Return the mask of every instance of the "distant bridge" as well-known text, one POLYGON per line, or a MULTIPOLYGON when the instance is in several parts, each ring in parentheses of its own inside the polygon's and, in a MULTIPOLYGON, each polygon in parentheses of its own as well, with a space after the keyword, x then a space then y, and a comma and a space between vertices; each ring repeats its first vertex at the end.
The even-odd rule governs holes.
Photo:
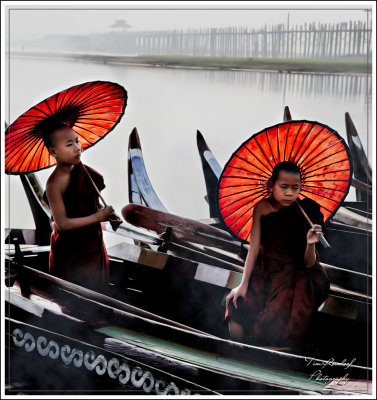
POLYGON ((256 30, 248 27, 213 28, 207 29, 138 32, 126 31, 111 32, 77 36, 59 35, 44 38, 32 44, 45 50, 54 49, 58 46, 65 50, 114 53, 125 55, 175 55, 227 57, 266 58, 323 58, 346 57, 365 57, 371 54, 372 48, 371 38, 372 31, 365 21, 351 21, 342 23, 332 24, 311 23, 289 28, 285 25, 281 24, 256 30))

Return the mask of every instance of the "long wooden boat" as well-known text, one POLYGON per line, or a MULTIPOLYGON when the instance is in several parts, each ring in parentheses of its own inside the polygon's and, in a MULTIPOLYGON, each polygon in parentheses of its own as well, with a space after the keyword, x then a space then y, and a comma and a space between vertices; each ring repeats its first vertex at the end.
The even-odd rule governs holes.
MULTIPOLYGON (((39 296, 59 304, 60 310, 70 310, 69 317, 79 319, 96 326, 95 330, 108 336, 105 344, 110 342, 112 347, 104 347, 113 351, 119 348, 126 349, 128 356, 131 345, 133 360, 138 354, 143 356, 136 360, 192 382, 216 391, 229 390, 246 390, 243 381, 249 382, 248 391, 256 390, 254 385, 265 390, 286 390, 304 392, 315 388, 297 383, 297 373, 289 367, 276 367, 274 358, 269 364, 255 365, 251 352, 252 366, 241 357, 242 365, 238 363, 240 356, 237 352, 236 360, 228 354, 216 349, 215 355, 208 355, 208 349, 200 346, 205 337, 221 333, 221 320, 224 309, 224 297, 241 277, 239 273, 228 271, 227 285, 224 285, 224 274, 220 268, 193 262, 122 242, 109 250, 113 284, 112 297, 108 297, 29 268, 9 272, 19 280, 24 292, 34 306, 41 303, 39 296), (148 326, 130 323, 131 327, 119 326, 121 315, 140 315, 135 319, 148 320, 148 326), (183 334, 178 338, 168 336, 165 330, 158 332, 159 324, 170 326, 183 334), (198 368, 202 373, 209 370, 213 374, 210 380, 215 386, 207 386, 206 381, 197 380, 198 368), (196 370, 191 379, 182 367, 188 364, 196 370), (115 299, 121 298, 142 306, 142 309, 115 299), (192 344, 186 332, 192 332, 197 340, 192 344), (282 375, 296 383, 286 386, 288 381, 280 381, 282 375), (224 373, 229 379, 226 387, 221 385, 224 373), (276 382, 276 368, 282 369, 276 382), (200 328, 208 330, 195 336, 200 328), (139 299, 132 296, 135 292, 139 293, 139 299), (200 358, 204 350, 206 354, 205 359, 200 358), (266 372, 260 376, 260 367, 266 372), (211 304, 210 310, 202 305, 211 304), (218 360, 224 361, 225 366, 220 364, 218 360), (96 318, 100 320, 98 328, 96 318), (209 332, 215 328, 218 332, 209 332), (124 257, 125 250, 129 257, 124 257)), ((335 333, 335 327, 350 334, 358 345, 352 350, 348 344, 347 357, 351 360, 356 357, 361 363, 368 355, 368 346, 363 340, 365 332, 361 327, 360 316, 365 311, 361 305, 365 299, 359 298, 357 309, 351 307, 353 293, 343 305, 347 315, 333 317, 331 313, 341 308, 335 297, 321 310, 325 323, 316 323, 317 329, 312 332, 315 337, 325 339, 324 345, 305 353, 306 359, 317 358, 319 354, 331 354, 336 360, 345 355, 344 348, 339 356, 332 345, 339 342, 339 337, 335 333), (322 328, 326 325, 326 333, 322 328)), ((61 334, 62 323, 55 320, 48 326, 42 326, 11 313, 11 318, 61 334)), ((33 263, 41 268, 36 259, 44 254, 38 252, 31 258, 24 258, 24 263, 33 263)), ((16 304, 25 300, 16 290, 16 304)), ((357 374, 351 378, 364 380, 365 376, 357 374)), ((347 293, 341 293, 341 299, 347 298, 347 293)), ((280 354, 281 358, 287 357, 287 353, 280 354)), ((329 389, 320 388, 321 394, 329 389)), ((303 370, 297 367, 300 377, 303 370)), ((292 358, 297 361, 296 353, 292 358)), ((334 378, 344 377, 337 374, 334 378)), ((306 382, 312 380, 306 376, 306 382)), ((73 332, 70 327, 67 332, 73 332)))
MULTIPOLYGON (((108 250, 111 260, 112 297, 100 295, 40 272, 46 270, 48 249, 39 247, 23 252, 16 245, 9 261, 18 265, 29 265, 21 268, 22 272, 8 271, 7 281, 16 289, 18 280, 25 294, 30 296, 33 306, 43 300, 32 296, 41 296, 58 305, 68 318, 78 320, 91 327, 82 338, 68 335, 71 340, 81 340, 88 345, 89 330, 104 336, 102 348, 117 355, 130 356, 137 363, 143 362, 177 378, 175 385, 170 387, 171 393, 176 394, 175 387, 200 389, 207 393, 257 393, 301 394, 318 393, 361 393, 368 390, 370 383, 370 370, 368 362, 370 344, 364 340, 370 333, 370 327, 364 322, 370 318, 370 296, 333 286, 331 298, 318 313, 318 323, 312 333, 318 341, 310 348, 294 352, 267 349, 226 340, 226 327, 221 324, 224 308, 224 299, 229 290, 236 285, 240 278, 240 272, 167 254, 154 250, 122 243, 108 250), (321 367, 320 375, 313 375, 319 368, 313 369, 315 363, 322 366, 326 363, 328 354, 344 356, 344 352, 333 353, 334 345, 350 345, 338 334, 347 330, 355 338, 354 347, 348 351, 351 375, 344 372, 345 366, 333 361, 325 380, 321 367), (181 387, 179 379, 186 379, 189 383, 181 387), (356 357, 359 365, 352 361, 356 357), (208 303, 212 307, 202 307, 208 303), (30 265, 38 270, 33 271, 30 265)), ((56 329, 62 325, 47 318, 34 318, 32 328, 45 329, 59 335, 56 329)), ((137 240, 149 240, 152 247, 163 246, 158 235, 135 228, 134 232, 143 234, 137 240)), ((201 243, 202 249, 213 244, 214 239, 209 231, 204 231, 205 246, 201 243)), ((25 319, 24 311, 18 311, 16 323, 28 323, 30 315, 25 319)), ((173 243, 191 250, 188 257, 192 257, 194 249, 191 242, 173 243)), ((24 297, 19 293, 12 293, 17 296, 17 304, 11 303, 13 311, 24 297)), ((213 246, 211 251, 223 256, 225 251, 213 246)), ((19 235, 31 244, 24 229, 19 235)), ((121 391, 134 390, 135 387, 126 388, 122 386, 121 391)), ((228 254, 228 263, 232 263, 232 257, 228 254)), ((225 237, 222 243, 229 246, 225 237)), ((157 393, 154 385, 151 393, 157 393)))
MULTIPOLYGON (((10 323, 16 320, 9 332, 15 345, 24 351, 31 353, 39 340, 40 345, 33 354, 45 356, 49 354, 52 359, 58 359, 60 353, 64 362, 63 352, 49 351, 47 342, 55 339, 56 347, 65 348, 64 355, 67 359, 71 352, 68 346, 78 348, 77 340, 84 341, 78 349, 85 353, 86 366, 96 370, 99 375, 107 373, 113 379, 112 373, 124 360, 119 360, 119 355, 130 354, 131 349, 133 363, 140 363, 139 354, 144 361, 148 360, 149 370, 152 363, 160 375, 168 369, 175 377, 176 382, 184 377, 187 381, 184 390, 191 390, 189 384, 197 390, 227 392, 230 387, 248 394, 258 390, 263 392, 280 390, 298 393, 327 393, 340 390, 344 393, 355 393, 355 379, 365 390, 370 380, 370 369, 356 364, 354 359, 332 364, 315 356, 308 358, 300 355, 233 342, 203 333, 199 333, 141 317, 126 311, 124 304, 109 297, 62 280, 28 267, 16 265, 19 281, 24 283, 23 296, 20 289, 14 284, 10 289, 7 298, 10 305, 10 323), (88 339, 99 348, 95 351, 87 345, 88 339), (324 374, 328 376, 327 380, 318 379, 318 374, 324 374), (26 339, 26 334, 34 337, 29 344, 26 339), (104 354, 103 349, 112 352, 112 360, 108 353, 104 354), (335 389, 327 386, 334 385, 335 380, 339 386, 335 389), (29 325, 22 329, 20 323, 29 325), (321 371, 314 365, 322 365, 321 371), (195 377, 195 385, 190 379, 195 377), (25 322, 25 313, 29 317, 25 322), (58 336, 65 339, 58 341, 58 336), (112 368, 108 367, 111 360, 112 368)), ((142 373, 138 372, 136 381, 140 379, 142 373)), ((173 391, 181 385, 175 383, 173 391)), ((148 382, 147 386, 157 388, 148 382)))
MULTIPOLYGON (((7 310, 6 329, 8 338, 5 342, 7 346, 7 362, 9 366, 6 391, 8 395, 27 394, 93 394, 162 395, 219 394, 214 391, 142 362, 143 357, 137 357, 136 346, 128 345, 129 351, 124 351, 127 347, 127 343, 117 351, 111 348, 112 337, 100 332, 104 329, 105 323, 87 314, 88 319, 83 318, 84 312, 72 312, 66 304, 70 296, 60 294, 59 301, 55 295, 52 287, 48 284, 48 292, 43 292, 42 298, 40 288, 38 294, 23 294, 19 286, 14 285, 6 293, 7 310)), ((75 301, 85 308, 87 304, 85 300, 81 301, 75 301)), ((162 361, 156 365, 163 365, 162 361)))
MULTIPOLYGON (((112 259, 111 273, 114 284, 113 297, 122 298, 152 312, 159 314, 163 313, 162 318, 173 318, 178 319, 178 323, 186 323, 194 329, 204 329, 209 331, 215 326, 218 332, 213 332, 226 338, 226 329, 221 324, 224 308, 224 298, 231 288, 238 284, 241 277, 240 273, 228 271, 227 285, 218 285, 219 281, 224 282, 224 274, 221 268, 168 255, 158 252, 122 243, 115 249, 109 248, 109 254, 112 259), (203 302, 213 305, 210 312, 203 310, 203 302), (192 313, 187 313, 188 309, 192 309, 192 313), (168 294, 161 297, 161 293, 168 294)), ((339 338, 333 333, 337 331, 331 328, 339 327, 352 333, 355 338, 362 337, 354 343, 365 343, 362 339, 365 335, 365 330, 361 328, 363 319, 368 318, 365 306, 370 307, 370 298, 359 297, 356 301, 353 293, 339 292, 321 309, 321 314, 325 319, 327 326, 333 334, 332 338, 326 333, 327 350, 331 349, 330 344, 339 343, 339 338)), ((42 263, 48 266, 48 251, 30 252, 30 258, 25 255, 24 261, 40 269, 42 263)), ((368 345, 362 350, 358 344, 355 350, 360 360, 360 354, 367 354, 368 345)), ((316 337, 324 337, 323 332, 315 332, 316 337)), ((152 357, 155 353, 152 349, 148 348, 152 357)), ((326 346, 320 346, 324 352, 326 346)), ((230 387, 238 385, 229 383, 230 387)), ((314 354, 320 354, 317 349, 314 354)))
MULTIPOLYGON (((238 285, 241 279, 241 273, 194 261, 125 243, 121 243, 107 249, 111 260, 112 296, 128 302, 149 312, 155 313, 165 318, 177 320, 178 323, 222 337, 227 337, 227 328, 222 322, 224 313, 224 300, 229 291, 238 285)), ((343 355, 346 343, 349 352, 357 356, 359 360, 366 357, 370 343, 364 340, 368 335, 370 317, 371 297, 361 293, 345 289, 332 284, 330 295, 319 311, 316 318, 318 329, 312 333, 316 341, 311 346, 320 346, 314 353, 326 355, 331 349, 331 353, 343 355), (355 340, 350 344, 339 339, 344 331, 349 332, 355 340)), ((48 248, 44 251, 24 252, 24 262, 41 270, 41 264, 48 265, 48 248)), ((130 311, 136 312, 131 306, 130 311)))

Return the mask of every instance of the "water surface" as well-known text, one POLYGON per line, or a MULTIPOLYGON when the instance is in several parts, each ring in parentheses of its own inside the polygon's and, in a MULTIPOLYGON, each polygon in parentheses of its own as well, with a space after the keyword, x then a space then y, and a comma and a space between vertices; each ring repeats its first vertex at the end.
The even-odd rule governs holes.
MULTIPOLYGON (((208 218, 209 212, 204 197, 206 190, 196 143, 196 130, 200 130, 218 161, 223 166, 240 144, 252 135, 269 126, 282 122, 284 105, 289 105, 293 119, 313 120, 326 124, 345 137, 345 112, 349 112, 358 131, 365 149, 371 159, 371 77, 364 75, 324 75, 245 71, 226 71, 154 68, 80 62, 11 57, 7 66, 9 77, 9 87, 6 114, 8 122, 12 122, 21 114, 40 101, 59 91, 86 81, 107 80, 119 83, 126 88, 129 97, 125 115, 117 127, 103 140, 83 154, 82 161, 103 173, 107 187, 103 193, 105 199, 120 213, 121 208, 128 203, 127 170, 127 155, 128 137, 134 127, 138 129, 149 176, 159 197, 170 212, 191 218, 208 218)), ((19 177, 11 176, 5 180, 6 226, 30 228, 35 227, 19 177)), ((44 185, 52 169, 37 173, 44 185)), ((355 191, 351 189, 347 200, 355 200, 355 191)), ((105 239, 108 244, 117 240, 107 235, 105 239)))

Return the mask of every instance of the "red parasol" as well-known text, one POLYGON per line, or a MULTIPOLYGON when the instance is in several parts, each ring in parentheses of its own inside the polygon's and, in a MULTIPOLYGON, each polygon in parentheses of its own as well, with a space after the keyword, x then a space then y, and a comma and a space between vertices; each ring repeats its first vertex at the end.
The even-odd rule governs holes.
POLYGON ((8 127, 5 133, 5 169, 7 174, 15 174, 28 173, 50 167, 56 163, 55 159, 49 154, 48 150, 44 145, 41 132, 44 126, 58 122, 66 124, 75 131, 79 139, 83 151, 93 145, 113 129, 120 120, 125 110, 127 99, 127 91, 121 86, 113 82, 94 81, 74 86, 58 93, 41 102, 27 111, 8 127))
MULTIPOLYGON (((74 86, 55 94, 31 108, 19 117, 8 128, 5 133, 5 172, 9 174, 20 174, 33 172, 56 165, 56 159, 51 156, 44 145, 42 133, 45 127, 51 126, 62 123, 72 128, 78 136, 82 151, 90 147, 107 135, 119 122, 124 113, 127 102, 127 92, 123 87, 116 83, 100 81, 94 81, 74 86)), ((114 214, 108 218, 115 231, 122 221, 114 214)), ((99 194, 105 206, 107 205, 100 194, 99 194)), ((99 193, 93 181, 94 189, 99 193)), ((83 169, 87 172, 84 165, 83 169)))
POLYGON ((269 196, 267 185, 268 180, 272 173, 273 167, 278 163, 284 161, 291 161, 296 163, 300 169, 302 178, 302 184, 299 196, 300 200, 307 197, 316 201, 320 206, 325 221, 335 214, 341 202, 347 195, 352 179, 352 166, 350 152, 347 145, 337 132, 327 126, 317 122, 301 120, 282 123, 268 128, 254 135, 240 146, 227 163, 220 178, 218 188, 218 203, 219 213, 224 223, 233 235, 245 241, 250 241, 250 232, 252 227, 254 206, 260 200, 269 196))

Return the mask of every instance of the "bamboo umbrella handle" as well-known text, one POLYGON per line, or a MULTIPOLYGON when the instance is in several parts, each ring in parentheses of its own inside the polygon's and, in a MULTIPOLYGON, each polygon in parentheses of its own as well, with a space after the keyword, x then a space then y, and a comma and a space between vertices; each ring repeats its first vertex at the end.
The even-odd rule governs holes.
MULTIPOLYGON (((122 221, 119 216, 114 213, 108 217, 108 219, 112 227, 113 231, 116 231, 122 222, 122 221)), ((105 208, 107 205, 105 201, 95 183, 86 168, 82 162, 81 165, 84 171, 89 178, 93 186, 100 198, 105 208)))
MULTIPOLYGON (((321 243, 325 248, 329 248, 331 247, 324 237, 323 234, 318 234, 318 238, 321 243)), ((306 218, 312 228, 313 228, 313 224, 312 222, 306 213, 296 199, 296 202, 298 205, 305 218, 306 218)))
POLYGON ((81 165, 84 171, 89 178, 92 183, 94 188, 99 196, 104 206, 107 207, 107 205, 99 190, 96 185, 86 168, 84 164, 82 162, 81 165))

